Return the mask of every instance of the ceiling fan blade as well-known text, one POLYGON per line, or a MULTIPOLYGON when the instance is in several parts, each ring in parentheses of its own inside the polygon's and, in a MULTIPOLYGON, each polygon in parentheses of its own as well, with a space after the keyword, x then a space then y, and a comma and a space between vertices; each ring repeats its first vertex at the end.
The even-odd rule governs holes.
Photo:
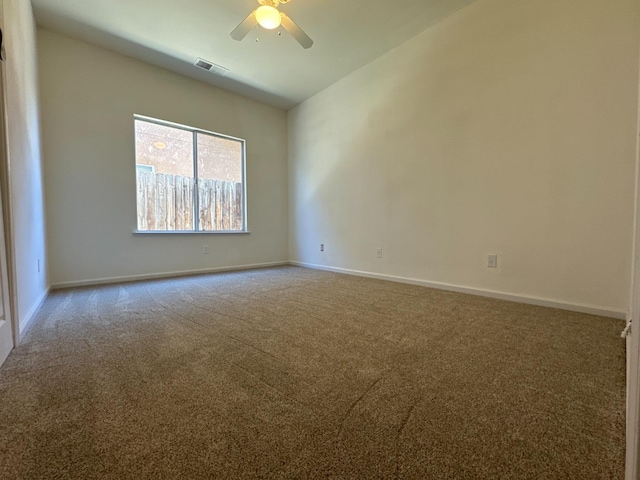
POLYGON ((255 13, 254 11, 248 15, 230 34, 233 39, 239 41, 243 40, 246 35, 258 24, 255 13))
POLYGON ((299 43, 302 47, 306 49, 310 48, 313 44, 313 40, 292 20, 283 12, 281 12, 281 16, 282 20, 281 24, 284 29, 299 43))

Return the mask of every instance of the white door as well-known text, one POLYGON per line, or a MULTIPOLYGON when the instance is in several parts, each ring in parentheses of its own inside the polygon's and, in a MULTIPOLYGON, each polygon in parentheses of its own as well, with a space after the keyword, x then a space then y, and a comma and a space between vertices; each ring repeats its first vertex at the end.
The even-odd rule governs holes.
MULTIPOLYGON (((638 130, 636 160, 636 188, 635 209, 636 221, 635 241, 633 259, 633 270, 631 298, 631 317, 633 321, 631 329, 631 334, 627 339, 627 399, 626 458, 626 471, 625 480, 637 480, 640 476, 640 167, 640 128, 639 121, 638 130)), ((640 120, 640 93, 639 95, 638 116, 640 120)))
MULTIPOLYGON (((640 472, 640 370, 640 204, 636 204, 636 242, 634 250, 634 262, 631 314, 633 321, 630 335, 626 338, 627 356, 627 415, 626 438, 626 471, 625 480, 638 480, 640 472)), ((640 176, 637 180, 640 189, 640 176)), ((640 199, 637 195, 636 202, 640 199)))
MULTIPOLYGON (((0 180, 0 365, 5 361, 9 353, 14 348, 14 338, 11 318, 9 300, 6 245, 4 222, 3 196, 5 193, 6 183, 0 180)), ((4 52, 2 40, 3 26, 3 19, 0 11, 0 129, 0 171, 6 179, 7 151, 5 121, 4 94, 4 52)))

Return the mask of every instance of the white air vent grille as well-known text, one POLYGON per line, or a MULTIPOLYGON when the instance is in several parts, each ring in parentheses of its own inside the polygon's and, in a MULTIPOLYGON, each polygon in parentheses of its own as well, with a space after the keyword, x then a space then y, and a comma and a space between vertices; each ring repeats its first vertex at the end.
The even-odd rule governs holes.
POLYGON ((225 76, 230 70, 226 68, 208 61, 201 58, 198 58, 196 62, 195 61, 195 66, 220 76, 225 76))

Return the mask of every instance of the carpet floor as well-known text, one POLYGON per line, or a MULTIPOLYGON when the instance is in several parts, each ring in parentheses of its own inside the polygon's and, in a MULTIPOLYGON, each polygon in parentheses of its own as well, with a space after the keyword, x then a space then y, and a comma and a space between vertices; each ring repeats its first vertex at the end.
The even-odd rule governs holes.
POLYGON ((531 479, 624 479, 625 353, 619 320, 295 267, 286 267, 56 291, 49 296, 22 344, 12 352, 0 372, 0 477, 4 479, 531 479))

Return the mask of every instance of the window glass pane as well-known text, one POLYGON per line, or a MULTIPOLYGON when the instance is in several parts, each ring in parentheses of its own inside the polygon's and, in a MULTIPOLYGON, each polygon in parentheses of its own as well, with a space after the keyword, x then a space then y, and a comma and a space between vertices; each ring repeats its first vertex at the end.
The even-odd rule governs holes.
POLYGON ((205 231, 240 231, 244 229, 243 208, 243 142, 197 132, 197 150, 199 221, 199 229, 205 231))
POLYGON ((154 230, 161 231, 194 230, 193 202, 194 188, 193 135, 190 131, 135 119, 135 133, 138 230, 154 230))

